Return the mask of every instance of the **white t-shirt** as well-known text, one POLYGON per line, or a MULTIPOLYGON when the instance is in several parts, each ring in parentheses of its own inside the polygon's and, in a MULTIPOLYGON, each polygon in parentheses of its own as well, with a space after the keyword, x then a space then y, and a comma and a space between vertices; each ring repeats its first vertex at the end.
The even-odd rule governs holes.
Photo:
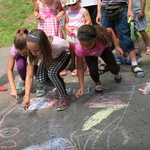
POLYGON ((90 6, 97 5, 97 0, 81 0, 81 6, 84 7, 90 6))
MULTIPOLYGON (((59 57, 62 53, 63 51, 67 51, 65 52, 70 53, 69 49, 70 45, 69 47, 69 42, 66 40, 56 36, 53 36, 53 40, 51 44, 52 50, 52 58, 55 59, 59 57)), ((39 65, 42 59, 43 59, 41 55, 41 59, 40 57, 38 64, 39 65)), ((29 58, 28 56, 27 61, 29 64, 29 58)))

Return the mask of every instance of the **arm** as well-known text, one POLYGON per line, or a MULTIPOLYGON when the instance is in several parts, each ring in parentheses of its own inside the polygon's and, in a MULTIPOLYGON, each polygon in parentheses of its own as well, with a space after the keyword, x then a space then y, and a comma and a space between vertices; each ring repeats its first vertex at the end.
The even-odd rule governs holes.
POLYGON ((97 14, 96 21, 99 25, 99 22, 101 22, 101 0, 97 0, 97 4, 98 2, 97 7, 97 14))
POLYGON ((75 47, 74 43, 70 42, 69 41, 69 46, 71 58, 71 63, 69 67, 69 70, 72 71, 75 69, 75 47))
POLYGON ((83 7, 84 11, 84 17, 86 21, 85 20, 85 24, 91 24, 91 19, 88 11, 84 8, 83 7))
POLYGON ((32 0, 32 2, 34 5, 35 6, 37 0, 32 0))
POLYGON ((15 58, 11 55, 10 54, 9 63, 8 61, 7 75, 11 90, 11 96, 12 96, 16 99, 18 99, 19 98, 18 93, 16 89, 15 83, 14 80, 14 76, 13 72, 15 63, 15 58))
POLYGON ((30 103, 30 94, 32 86, 34 73, 34 67, 29 64, 28 64, 27 68, 27 72, 25 84, 25 92, 24 99, 21 105, 25 110, 29 107, 30 103))
POLYGON ((132 10, 132 8, 133 0, 128 0, 128 17, 131 17, 132 20, 134 20, 134 14, 132 10))
POLYGON ((76 55, 77 59, 77 69, 78 75, 77 73, 80 87, 76 93, 76 97, 79 97, 83 95, 84 91, 84 67, 83 58, 77 57, 76 55))
POLYGON ((66 31, 70 33, 74 33, 74 31, 68 26, 69 20, 68 13, 68 9, 65 13, 65 27, 66 31))
POLYGON ((146 0, 141 0, 141 11, 138 15, 138 18, 143 18, 144 16, 146 4, 146 0))
POLYGON ((34 13, 35 18, 38 20, 42 19, 41 15, 39 13, 39 9, 40 1, 37 0, 35 4, 34 13))
POLYGON ((57 9, 59 10, 59 14, 58 12, 56 19, 57 18, 58 21, 60 21, 64 15, 65 13, 65 12, 62 7, 61 3, 58 1, 56 1, 57 9))
POLYGON ((106 29, 111 35, 111 37, 113 41, 114 47, 115 45, 115 49, 118 54, 118 55, 122 56, 123 55, 123 51, 120 47, 118 43, 117 38, 114 32, 111 28, 106 28, 106 29))

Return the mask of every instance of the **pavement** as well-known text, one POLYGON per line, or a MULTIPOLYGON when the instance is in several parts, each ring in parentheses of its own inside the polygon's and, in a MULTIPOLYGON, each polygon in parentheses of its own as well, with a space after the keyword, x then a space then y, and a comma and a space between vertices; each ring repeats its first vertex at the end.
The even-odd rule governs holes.
MULTIPOLYGON (((141 56, 140 61, 141 67, 145 70, 146 74, 144 78, 136 78, 131 71, 131 66, 122 64, 121 66, 121 73, 123 78, 121 83, 115 83, 113 76, 110 72, 106 72, 105 74, 101 75, 101 79, 104 91, 102 94, 98 94, 94 93, 94 83, 90 77, 85 75, 85 95, 76 99, 75 94, 79 86, 77 77, 72 77, 69 70, 67 76, 63 77, 66 83, 66 87, 68 94, 72 100, 70 105, 65 111, 56 111, 56 106, 57 102, 54 98, 54 87, 46 87, 48 93, 42 97, 38 98, 35 93, 36 81, 34 81, 31 97, 31 104, 28 110, 23 110, 20 105, 24 96, 21 96, 17 102, 13 97, 10 96, 10 87, 8 82, 6 73, 9 56, 10 47, 0 48, 0 85, 5 85, 9 90, 5 92, 0 92, 0 149, 23 150, 150 150, 150 125, 149 109, 150 105, 150 95, 144 95, 137 89, 146 87, 146 82, 150 82, 150 56, 146 55, 144 45, 141 41, 141 56)), ((19 77, 15 68, 14 72, 15 76, 15 82, 18 82, 19 77)))

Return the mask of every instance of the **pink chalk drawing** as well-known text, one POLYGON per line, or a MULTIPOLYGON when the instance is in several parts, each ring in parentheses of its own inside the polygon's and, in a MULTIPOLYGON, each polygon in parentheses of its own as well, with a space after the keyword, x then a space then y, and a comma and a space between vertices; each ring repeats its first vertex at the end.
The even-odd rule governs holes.
MULTIPOLYGON (((15 148, 17 144, 16 143, 14 140, 9 140, 10 137, 12 137, 18 134, 20 130, 19 129, 14 127, 12 127, 8 128, 0 129, 0 138, 6 139, 9 139, 5 141, 1 143, 0 144, 0 149, 8 149, 15 148)), ((2 124, 7 116, 8 115, 15 109, 16 109, 18 105, 16 106, 15 106, 3 116, 0 122, 0 128, 2 124)))
POLYGON ((56 139, 49 140, 39 145, 36 145, 25 148, 22 150, 77 150, 74 148, 76 147, 72 145, 71 141, 67 140, 69 139, 61 138, 54 138, 56 139))
POLYGON ((53 106, 56 102, 57 100, 50 99, 48 98, 41 97, 37 98, 32 98, 30 101, 30 108, 29 106, 28 110, 36 110, 45 108, 49 108, 53 106))
POLYGON ((93 99, 87 102, 85 105, 92 107, 103 107, 115 105, 127 105, 125 103, 120 100, 117 99, 111 96, 105 95, 99 95, 97 96, 93 99))

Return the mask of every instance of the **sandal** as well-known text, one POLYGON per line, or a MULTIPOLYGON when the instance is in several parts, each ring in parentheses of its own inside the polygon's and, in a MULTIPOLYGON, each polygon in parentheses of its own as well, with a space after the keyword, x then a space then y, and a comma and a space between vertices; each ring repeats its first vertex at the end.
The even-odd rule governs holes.
POLYGON ((86 68, 86 75, 89 75, 90 73, 90 71, 87 65, 86 68))
POLYGON ((77 76, 77 69, 76 69, 72 72, 72 76, 77 76))
POLYGON ((115 79, 116 83, 120 83, 122 79, 122 76, 120 74, 116 76, 114 76, 114 81, 115 79))
POLYGON ((95 89, 94 89, 96 93, 101 93, 102 91, 102 86, 100 85, 96 85, 95 89))
POLYGON ((46 92, 45 88, 42 84, 38 84, 36 88, 36 94, 39 98, 40 97, 46 94, 46 92))
POLYGON ((100 63, 98 67, 99 70, 98 71, 100 75, 105 73, 105 72, 109 71, 109 69, 106 64, 100 63))
POLYGON ((67 75, 67 71, 66 70, 62 70, 59 75, 62 76, 63 76, 67 75))
POLYGON ((146 54, 149 55, 150 55, 150 46, 148 47, 146 47, 146 54))
POLYGON ((25 90, 25 80, 24 82, 21 78, 16 87, 16 89, 19 95, 20 94, 24 94, 25 90))
POLYGON ((7 88, 3 86, 0 86, 0 91, 7 91, 7 88))
POLYGON ((140 78, 145 76, 145 74, 143 70, 141 69, 139 65, 133 65, 135 66, 131 66, 131 69, 133 73, 134 73, 137 78, 140 78))

